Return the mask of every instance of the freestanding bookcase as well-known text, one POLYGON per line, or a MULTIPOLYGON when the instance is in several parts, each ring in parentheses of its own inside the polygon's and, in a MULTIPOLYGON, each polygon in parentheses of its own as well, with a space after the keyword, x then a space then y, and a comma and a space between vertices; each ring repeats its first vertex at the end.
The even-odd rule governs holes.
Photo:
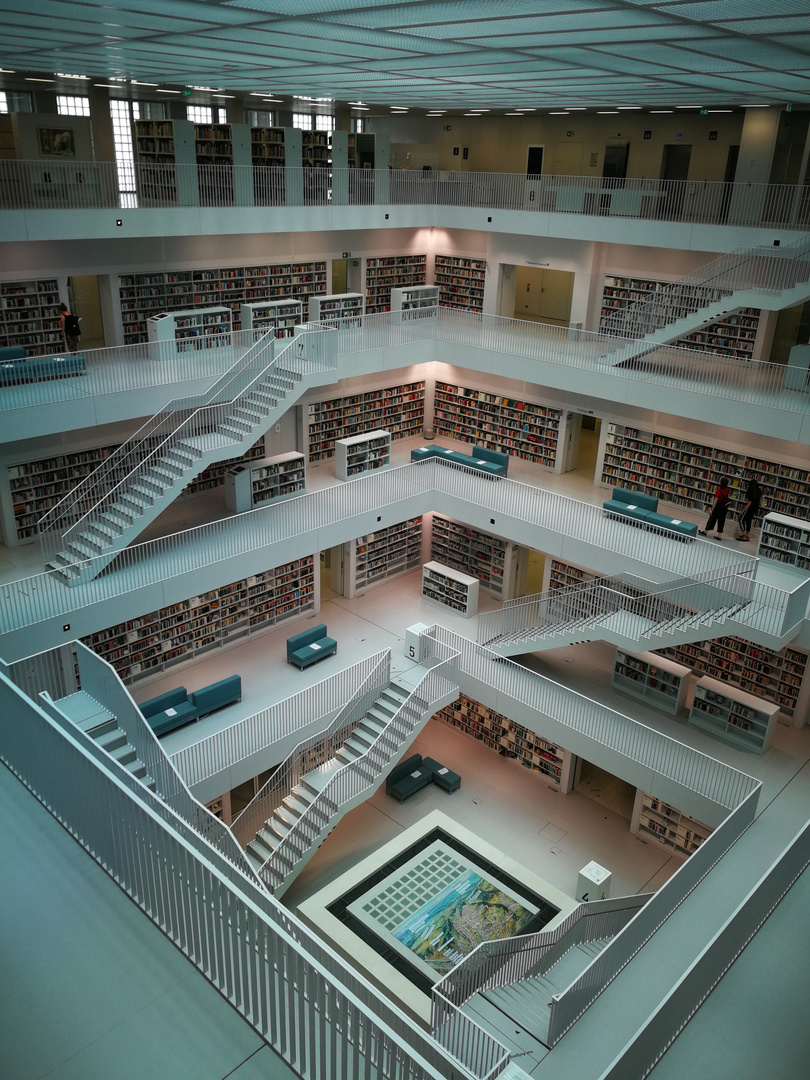
POLYGON ((770 746, 778 719, 779 707, 722 682, 706 677, 696 683, 692 705, 688 723, 740 748, 761 754, 770 746))
POLYGON ((635 654, 617 648, 612 676, 612 686, 623 692, 646 701, 655 708, 674 715, 683 710, 691 674, 690 668, 650 652, 635 654))
POLYGON ((423 565, 422 584, 422 596, 433 602, 453 609, 468 619, 477 613, 478 603, 479 583, 477 579, 436 562, 429 562, 423 565))
POLYGON ((385 430, 380 429, 335 441, 335 474, 338 479, 345 480, 367 473, 388 467, 391 461, 391 433, 385 430))
POLYGON ((304 492, 306 459, 304 454, 292 451, 279 455, 238 465, 228 470, 225 475, 225 493, 226 507, 233 512, 241 513, 271 501, 290 497, 304 492))

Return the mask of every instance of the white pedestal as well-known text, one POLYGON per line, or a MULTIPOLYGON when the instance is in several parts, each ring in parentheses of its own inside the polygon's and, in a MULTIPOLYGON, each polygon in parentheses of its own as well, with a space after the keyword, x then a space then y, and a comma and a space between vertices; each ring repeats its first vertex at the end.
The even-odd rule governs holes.
POLYGON ((406 628, 405 634, 405 655, 420 664, 422 659, 423 644, 420 640, 420 634, 430 628, 426 624, 418 623, 406 628))
POLYGON ((612 877, 612 872, 592 861, 579 871, 576 892, 576 899, 581 902, 598 900, 610 897, 610 888, 612 877))

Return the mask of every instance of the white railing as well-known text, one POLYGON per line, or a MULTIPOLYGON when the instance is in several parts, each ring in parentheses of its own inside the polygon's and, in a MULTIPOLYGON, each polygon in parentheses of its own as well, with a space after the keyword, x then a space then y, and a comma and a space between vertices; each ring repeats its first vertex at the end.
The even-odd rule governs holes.
POLYGON ((457 686, 454 676, 454 650, 437 648, 437 663, 420 681, 364 753, 337 770, 310 803, 303 814, 296 819, 267 860, 258 870, 259 876, 272 891, 277 890, 294 870, 304 854, 324 833, 341 811, 374 787, 383 772, 413 737, 418 725, 435 713, 438 702, 450 694, 457 695, 457 686))
POLYGON ((603 332, 620 337, 638 339, 654 333, 704 309, 708 309, 707 318, 717 318, 716 305, 721 304, 732 310, 736 305, 727 302, 734 293, 749 292, 778 295, 810 280, 810 239, 804 237, 783 248, 761 247, 741 249, 721 256, 610 315, 603 322, 603 332))
MULTIPOLYGON (((8 411, 35 406, 55 401, 94 398, 164 385, 216 378, 231 368, 237 360, 258 338, 257 331, 234 332, 217 339, 218 347, 196 350, 178 351, 175 341, 165 341, 80 350, 85 362, 85 369, 81 374, 54 380, 38 379, 35 373, 29 374, 22 365, 14 371, 15 384, 2 386, 0 410, 8 411)), ((64 350, 58 350, 37 359, 64 356, 64 350)))
POLYGON ((800 230, 810 226, 810 197, 803 186, 574 176, 442 171, 324 169, 251 166, 176 164, 131 166, 137 194, 119 193, 115 163, 97 162, 3 160, 0 164, 0 210, 173 208, 182 206, 231 207, 359 206, 370 205, 481 208, 550 214, 556 213, 642 220, 757 227, 770 226, 800 230))
MULTIPOLYGON (((156 464, 166 464, 164 458, 173 448, 181 448, 184 441, 216 431, 245 397, 272 375, 301 377, 316 358, 323 363, 323 371, 334 367, 323 362, 330 352, 321 347, 326 341, 323 335, 301 334, 274 357, 275 338, 267 333, 245 355, 203 395, 170 402, 48 512, 37 522, 45 558, 50 559, 72 538, 99 520, 114 502, 134 484, 146 476, 156 464)), ((285 390, 277 389, 279 400, 283 400, 285 390)))
MULTIPOLYGON (((689 579, 679 578, 675 582, 655 583, 630 574, 600 578, 505 602, 501 609, 481 614, 478 621, 478 640, 483 644, 528 642, 540 638, 573 632, 591 623, 596 633, 600 620, 623 611, 632 621, 626 623, 627 637, 645 638, 669 632, 673 633, 687 626, 691 629, 706 627, 733 614, 748 604, 753 590, 753 565, 740 572, 738 567, 726 568, 689 579)), ((775 612, 781 627, 783 610, 775 612)))
POLYGON ((462 1066, 309 931, 292 913, 284 909, 189 827, 186 822, 134 778, 109 772, 107 754, 78 743, 68 721, 62 729, 0 673, 0 757, 109 875, 276 1052, 302 1075, 318 1075, 319 1080, 345 1080, 347 1075, 395 1080, 462 1080, 497 1076, 509 1060, 507 1050, 478 1029, 474 1057, 462 1066))
POLYGON ((751 789, 734 808, 732 812, 688 858, 649 901, 576 980, 550 1002, 549 1044, 554 1045, 585 1011, 611 981, 627 964, 709 872, 754 820, 761 784, 749 777, 751 789))
POLYGON ((775 909, 787 892, 810 864, 810 825, 808 823, 740 903, 708 945, 670 991, 629 1045, 602 1074, 602 1080, 626 1080, 630 1077, 646 1077, 775 909))
POLYGON ((267 708, 208 736, 170 755, 170 760, 190 788, 220 774, 222 770, 254 756, 297 734, 315 721, 331 717, 347 700, 376 664, 380 654, 375 654, 267 708))
POLYGON ((310 734, 295 747, 287 757, 273 772, 261 789, 232 823, 232 829, 240 844, 245 848, 303 777, 331 760, 348 738, 391 680, 391 652, 387 650, 370 657, 365 663, 369 673, 357 683, 335 718, 331 720, 321 732, 310 734))
POLYGON ((600 703, 566 688, 492 652, 486 648, 436 624, 423 637, 428 643, 435 642, 440 649, 439 657, 449 648, 458 654, 454 661, 462 691, 473 686, 472 695, 480 697, 481 692, 513 699, 542 716, 550 718, 568 730, 613 750, 623 758, 628 759, 726 809, 735 809, 758 785, 758 781, 716 759, 698 751, 600 703))
MULTIPOLYGON (((504 478, 489 478, 455 463, 429 459, 359 478, 347 484, 302 495, 282 503, 124 549, 116 555, 116 568, 68 589, 52 571, 0 585, 0 634, 79 610, 105 599, 121 596, 236 556, 259 551, 279 542, 296 539, 301 553, 318 550, 320 530, 341 523, 341 540, 364 534, 385 507, 392 522, 434 510, 449 495, 469 505, 473 525, 482 504, 500 515, 500 532, 508 538, 518 523, 563 534, 646 565, 691 576, 735 565, 742 574, 756 559, 703 541, 689 545, 660 543, 664 530, 629 528, 609 519, 599 507, 504 478)), ((782 591, 773 588, 768 595, 775 604, 782 591)))
POLYGON ((476 993, 545 973, 574 945, 611 938, 616 935, 649 899, 651 894, 641 894, 581 903, 552 930, 482 942, 432 987, 432 1027, 433 1032, 443 1025, 444 1003, 460 1006, 476 993))
MULTIPOLYGON (((492 354, 520 357, 564 371, 588 373, 620 380, 640 381, 697 395, 717 397, 792 413, 805 413, 810 410, 810 394, 785 391, 785 365, 758 361, 754 363, 706 351, 670 344, 648 346, 642 356, 626 357, 627 342, 604 334, 440 307, 435 318, 411 324, 393 322, 389 312, 348 319, 335 331, 336 350, 345 360, 344 375, 353 374, 352 359, 360 351, 399 349, 410 353, 403 363, 412 364, 415 344, 431 350, 429 357, 421 354, 418 362, 441 357, 440 344, 451 343, 469 351, 471 368, 492 365, 492 354)), ((173 356, 163 341, 160 361, 150 357, 151 345, 87 351, 88 377, 72 378, 1 388, 0 413, 51 402, 161 385, 170 385, 194 378, 215 378, 231 367, 236 356, 255 341, 255 332, 233 335, 233 347, 202 350, 202 355, 186 353, 173 356)))

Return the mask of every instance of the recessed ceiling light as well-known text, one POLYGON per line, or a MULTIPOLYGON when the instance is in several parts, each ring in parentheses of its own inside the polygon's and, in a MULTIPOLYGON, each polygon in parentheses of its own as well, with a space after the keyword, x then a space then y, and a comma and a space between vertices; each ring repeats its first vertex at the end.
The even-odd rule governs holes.
POLYGON ((213 97, 220 98, 234 99, 235 95, 221 93, 212 94, 213 97))
POLYGON ((706 111, 710 114, 721 113, 730 113, 734 110, 730 109, 710 109, 706 111))
POLYGON ((16 73, 15 69, 6 69, 0 68, 0 73, 16 73))
POLYGON ((122 88, 120 84, 110 83, 108 84, 92 84, 96 88, 111 88, 118 89, 122 88))
POLYGON ((567 111, 587 111, 587 107, 565 107, 567 111))
POLYGON ((679 105, 675 107, 678 109, 699 109, 703 107, 699 105, 679 105))
POLYGON ((520 108, 515 110, 518 112, 523 113, 532 112, 536 111, 536 108, 520 108))
POLYGON ((739 106, 745 108, 763 108, 770 107, 767 103, 762 103, 754 104, 749 103, 739 106))
POLYGON ((178 90, 162 89, 158 89, 157 92, 167 94, 179 94, 182 92, 178 90))
POLYGON ((641 106, 629 105, 615 106, 619 110, 637 110, 642 108, 641 106))
POLYGON ((131 84, 134 85, 146 86, 155 87, 160 85, 152 82, 143 82, 136 80, 131 80, 131 84))
POLYGON ((650 114, 672 114, 674 110, 668 109, 661 110, 650 110, 650 114))
POLYGON ((618 114, 616 110, 597 110, 597 115, 616 115, 618 114))
POLYGON ((508 112, 503 115, 510 116, 525 116, 525 113, 521 112, 508 112))
POLYGON ((26 77, 25 81, 29 81, 45 83, 51 83, 55 82, 55 79, 46 78, 26 77))
POLYGON ((477 117, 482 115, 481 113, 477 112, 466 112, 462 114, 465 116, 473 116, 477 117))
POLYGON ((269 97, 263 97, 262 100, 273 103, 282 103, 284 99, 277 99, 269 97))
POLYGON ((568 115, 568 111, 567 110, 565 111, 551 111, 550 110, 549 115, 568 115))

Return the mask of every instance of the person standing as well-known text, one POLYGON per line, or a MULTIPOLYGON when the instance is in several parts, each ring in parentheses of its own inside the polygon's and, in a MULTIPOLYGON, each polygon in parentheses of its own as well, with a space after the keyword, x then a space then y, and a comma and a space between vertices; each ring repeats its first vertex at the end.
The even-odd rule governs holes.
POLYGON ((66 304, 61 302, 60 307, 61 314, 60 321, 61 332, 68 352, 73 353, 78 351, 81 332, 78 318, 70 312, 66 304))
POLYGON ((740 524, 741 532, 737 539, 739 541, 750 541, 750 529, 754 519, 760 510, 762 495, 762 491, 756 478, 750 477, 746 493, 746 502, 740 513, 740 524))
POLYGON ((705 536, 716 526, 717 531, 715 539, 721 539, 731 494, 727 477, 723 476, 719 480, 715 495, 715 500, 705 530, 698 530, 699 534, 705 536))

